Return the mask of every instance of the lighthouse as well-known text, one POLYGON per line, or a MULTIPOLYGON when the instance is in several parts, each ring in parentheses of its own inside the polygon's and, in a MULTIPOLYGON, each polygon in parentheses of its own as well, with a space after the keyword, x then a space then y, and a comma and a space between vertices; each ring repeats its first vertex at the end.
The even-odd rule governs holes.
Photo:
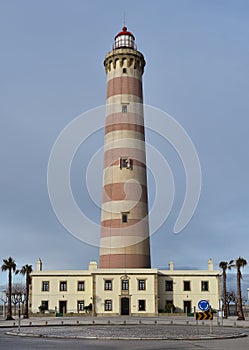
POLYGON ((145 65, 145 60, 143 54, 137 50, 134 35, 124 26, 121 31, 115 37, 112 49, 105 57, 104 64, 107 77, 106 106, 104 148, 103 184, 101 216, 100 259, 99 264, 100 268, 151 268, 148 211, 147 176, 144 125, 142 77, 145 65))

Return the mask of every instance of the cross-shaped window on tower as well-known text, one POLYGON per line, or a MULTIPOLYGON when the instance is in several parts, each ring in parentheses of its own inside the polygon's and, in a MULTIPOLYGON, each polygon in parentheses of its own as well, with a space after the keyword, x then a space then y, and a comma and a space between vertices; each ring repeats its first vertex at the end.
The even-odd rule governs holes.
POLYGON ((125 168, 132 170, 133 168, 133 160, 127 157, 121 157, 120 160, 120 169, 125 168))

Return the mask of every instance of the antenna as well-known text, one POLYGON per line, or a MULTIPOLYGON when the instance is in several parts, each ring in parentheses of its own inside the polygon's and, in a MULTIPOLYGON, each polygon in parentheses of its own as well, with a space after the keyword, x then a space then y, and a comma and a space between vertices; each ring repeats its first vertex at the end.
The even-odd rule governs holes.
POLYGON ((124 28, 126 24, 126 15, 124 11, 124 28))

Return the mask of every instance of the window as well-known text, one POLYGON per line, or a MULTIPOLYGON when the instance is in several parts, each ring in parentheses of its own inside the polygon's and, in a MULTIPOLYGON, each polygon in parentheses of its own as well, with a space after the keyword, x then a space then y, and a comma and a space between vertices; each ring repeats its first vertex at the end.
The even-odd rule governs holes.
POLYGON ((190 285, 190 281, 184 281, 184 291, 190 291, 191 290, 190 285))
POLYGON ((123 68, 123 73, 127 73, 127 69, 125 68, 123 68))
POLYGON ((78 291, 84 291, 85 290, 85 286, 84 281, 78 281, 78 291))
POLYGON ((122 223, 127 223, 128 221, 128 213, 122 213, 122 223))
POLYGON ((201 281, 201 291, 209 291, 209 282, 207 281, 201 281))
POLYGON ((122 105, 122 113, 127 113, 127 105, 122 105))
POLYGON ((129 281, 125 279, 123 280, 122 281, 122 285, 121 286, 122 290, 129 290, 129 281))
POLYGON ((46 300, 42 300, 41 303, 41 307, 42 311, 48 310, 48 301, 46 300))
POLYGON ((105 282, 104 289, 107 290, 112 290, 112 280, 105 280, 105 282))
POLYGON ((83 311, 84 311, 84 300, 79 300, 77 303, 77 308, 78 312, 83 311))
POLYGON ((105 305, 104 303, 105 307, 105 311, 112 311, 112 300, 105 300, 105 305))
POLYGON ((132 170, 133 168, 133 160, 127 157, 121 157, 120 160, 120 169, 126 168, 132 170))
POLYGON ((144 300, 138 300, 138 311, 145 311, 146 310, 146 306, 145 308, 146 304, 146 301, 144 300))
POLYGON ((115 49, 123 47, 127 47, 136 49, 136 45, 135 45, 133 37, 129 35, 121 35, 116 38, 115 41, 113 48, 115 49))
POLYGON ((42 291, 49 291, 49 281, 42 281, 42 291))
POLYGON ((165 308, 166 308, 170 306, 170 308, 173 304, 173 300, 165 300, 165 308))
POLYGON ((165 291, 173 291, 173 281, 166 280, 165 283, 165 291))
POLYGON ((127 105, 122 105, 122 113, 127 113, 127 105))
POLYGON ((145 284, 145 280, 138 280, 138 290, 145 290, 146 288, 145 284))
POLYGON ((67 291, 67 282, 65 281, 61 281, 60 284, 60 291, 67 291))
POLYGON ((165 303, 165 312, 169 313, 173 313, 175 310, 174 303, 173 305, 173 300, 166 300, 165 303))

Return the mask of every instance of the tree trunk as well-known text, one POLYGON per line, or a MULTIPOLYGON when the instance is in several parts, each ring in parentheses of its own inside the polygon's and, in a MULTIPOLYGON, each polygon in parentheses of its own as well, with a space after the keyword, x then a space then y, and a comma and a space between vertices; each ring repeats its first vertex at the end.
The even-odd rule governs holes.
POLYGON ((242 307, 242 303, 241 288, 241 275, 240 268, 238 268, 237 273, 237 297, 238 301, 237 308, 237 313, 238 317, 237 320, 245 320, 242 307))
POLYGON ((9 268, 8 283, 8 305, 7 316, 6 320, 13 320, 12 315, 12 273, 11 268, 9 268))
POLYGON ((29 318, 29 275, 27 271, 26 274, 26 294, 25 307, 24 318, 29 318))
POLYGON ((227 271, 223 270, 223 304, 224 318, 227 319, 227 298, 226 283, 226 272, 227 271))

